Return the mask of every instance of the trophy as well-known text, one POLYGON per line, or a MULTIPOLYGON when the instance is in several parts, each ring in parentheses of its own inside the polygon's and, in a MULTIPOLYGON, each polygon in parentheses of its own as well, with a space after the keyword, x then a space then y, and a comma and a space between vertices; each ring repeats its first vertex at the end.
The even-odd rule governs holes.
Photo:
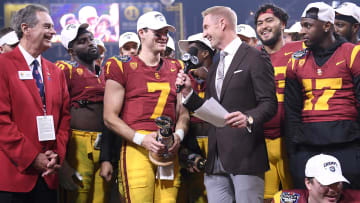
MULTIPOLYGON (((168 149, 173 145, 174 141, 174 137, 172 131, 173 122, 172 122, 171 118, 170 118, 166 116, 160 116, 155 119, 155 123, 159 128, 157 132, 157 135, 156 140, 160 142, 165 145, 166 149, 168 149)), ((149 152, 149 157, 150 161, 156 165, 161 166, 168 166, 174 163, 174 161, 176 154, 170 153, 166 151, 166 152, 160 155, 152 152, 149 152)))

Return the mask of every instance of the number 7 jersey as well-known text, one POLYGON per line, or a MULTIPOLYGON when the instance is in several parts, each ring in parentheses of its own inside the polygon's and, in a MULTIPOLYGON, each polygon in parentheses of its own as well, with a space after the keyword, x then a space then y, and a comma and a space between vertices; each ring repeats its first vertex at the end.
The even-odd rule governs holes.
POLYGON ((296 80, 301 84, 303 101, 302 118, 303 122, 321 122, 343 120, 356 120, 358 113, 356 108, 358 104, 356 97, 360 93, 360 89, 356 86, 359 81, 360 71, 360 45, 355 46, 349 43, 343 43, 333 54, 323 66, 317 66, 312 52, 293 56, 292 60, 288 65, 287 72, 287 76, 289 79, 296 80))
POLYGON ((116 56, 109 59, 105 64, 105 79, 108 80, 110 79, 115 81, 122 85, 125 89, 124 101, 120 116, 129 126, 135 130, 143 130, 156 131, 157 127, 155 124, 154 119, 162 115, 170 117, 175 124, 176 118, 176 108, 177 96, 175 84, 178 71, 183 68, 183 63, 180 61, 166 58, 162 58, 162 63, 161 67, 157 66, 147 66, 138 56, 130 57, 118 57, 116 56))

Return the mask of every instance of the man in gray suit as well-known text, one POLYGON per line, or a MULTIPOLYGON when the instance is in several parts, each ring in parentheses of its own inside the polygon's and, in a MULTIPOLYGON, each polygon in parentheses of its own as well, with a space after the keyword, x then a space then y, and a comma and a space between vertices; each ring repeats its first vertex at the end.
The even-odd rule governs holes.
MULTIPOLYGON (((203 19, 203 36, 210 40, 212 46, 220 50, 220 60, 212 65, 206 81, 208 85, 205 94, 205 100, 214 97, 230 113, 225 116, 226 126, 222 127, 211 126, 209 130, 209 144, 208 161, 206 167, 205 184, 209 202, 231 203, 235 201, 241 203, 263 203, 264 183, 264 172, 269 169, 263 130, 263 123, 269 120, 275 115, 277 108, 273 68, 269 59, 266 55, 244 43, 236 36, 237 15, 230 7, 215 6, 202 11, 203 19)), ((184 104, 190 111, 196 111, 204 102, 192 89, 189 77, 181 71, 175 84, 184 86, 181 91, 184 99, 184 104)))

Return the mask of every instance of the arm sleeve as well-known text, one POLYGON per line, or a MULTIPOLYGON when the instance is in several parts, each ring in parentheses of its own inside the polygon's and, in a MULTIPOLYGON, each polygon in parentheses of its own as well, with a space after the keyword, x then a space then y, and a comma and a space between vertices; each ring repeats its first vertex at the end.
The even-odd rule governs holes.
POLYGON ((274 75, 274 70, 270 60, 268 56, 261 52, 257 52, 258 54, 248 60, 253 60, 252 66, 250 69, 251 73, 251 79, 257 103, 256 108, 251 109, 243 113, 250 115, 254 118, 255 125, 259 124, 263 125, 264 122, 268 121, 276 114, 278 105, 277 102, 275 82, 274 75))
POLYGON ((296 133, 301 133, 302 120, 301 113, 303 108, 302 87, 297 79, 295 74, 292 69, 291 64, 289 64, 287 70, 287 76, 285 84, 284 100, 285 116, 285 131, 284 135, 287 151, 290 155, 295 150, 294 143, 295 139, 294 138, 296 133))

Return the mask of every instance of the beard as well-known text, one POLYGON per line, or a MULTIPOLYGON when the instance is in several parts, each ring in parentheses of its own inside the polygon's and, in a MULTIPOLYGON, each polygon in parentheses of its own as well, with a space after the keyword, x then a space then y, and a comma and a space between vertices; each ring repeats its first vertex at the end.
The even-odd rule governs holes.
POLYGON ((280 25, 276 28, 275 29, 274 36, 271 38, 267 40, 263 40, 260 38, 261 41, 263 45, 268 46, 272 46, 276 44, 279 40, 281 36, 281 29, 280 25))
POLYGON ((87 53, 78 51, 77 50, 76 54, 80 60, 85 62, 87 64, 92 64, 94 60, 98 59, 100 55, 98 50, 95 52, 91 52, 89 49, 87 53))

